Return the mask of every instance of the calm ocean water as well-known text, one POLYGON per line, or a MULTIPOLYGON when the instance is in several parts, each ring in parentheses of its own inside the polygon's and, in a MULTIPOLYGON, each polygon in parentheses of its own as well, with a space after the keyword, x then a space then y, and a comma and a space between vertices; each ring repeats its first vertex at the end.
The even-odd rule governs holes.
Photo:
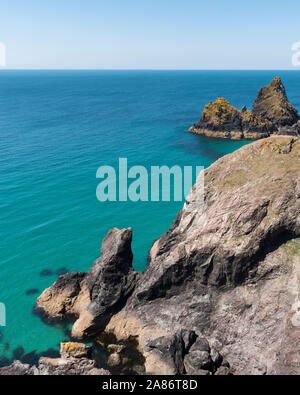
POLYGON ((279 73, 286 86, 291 102, 300 110, 300 76, 299 72, 186 71, 0 71, 0 78, 0 197, 0 302, 5 303, 7 311, 7 327, 0 327, 0 364, 5 362, 4 357, 20 357, 23 353, 42 352, 50 348, 57 349, 59 342, 68 338, 60 327, 47 326, 30 312, 39 293, 54 282, 59 270, 86 270, 100 254, 101 241, 111 227, 133 227, 134 235, 133 247, 135 269, 144 269, 147 253, 153 241, 168 228, 183 203, 100 203, 96 198, 96 169, 102 165, 117 166, 119 156, 128 158, 128 165, 169 165, 199 165, 208 166, 221 156, 242 146, 245 142, 234 142, 204 138, 186 133, 187 128, 199 119, 204 105, 218 96, 224 96, 239 108, 246 104, 250 109, 258 89, 279 73), (40 276, 44 270, 53 273, 47 276, 40 276), (26 294, 31 289, 39 290, 34 294, 26 294))

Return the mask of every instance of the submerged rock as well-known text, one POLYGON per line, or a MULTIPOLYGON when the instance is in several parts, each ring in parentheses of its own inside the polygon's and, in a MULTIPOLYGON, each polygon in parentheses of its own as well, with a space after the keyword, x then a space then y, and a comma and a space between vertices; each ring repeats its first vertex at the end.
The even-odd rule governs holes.
POLYGON ((245 107, 240 111, 231 105, 228 101, 223 98, 219 98, 213 103, 211 102, 205 106, 200 121, 190 128, 189 130, 194 133, 211 137, 238 139, 256 139, 268 137, 272 134, 284 134, 297 136, 299 131, 299 116, 296 110, 288 100, 286 92, 281 80, 279 77, 275 77, 271 83, 260 90, 256 99, 253 105, 253 110, 250 111, 245 107))

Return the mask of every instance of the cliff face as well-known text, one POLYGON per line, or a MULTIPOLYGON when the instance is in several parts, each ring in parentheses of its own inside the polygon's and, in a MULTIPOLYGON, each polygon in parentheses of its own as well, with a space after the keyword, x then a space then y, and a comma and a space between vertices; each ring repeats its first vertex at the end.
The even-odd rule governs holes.
POLYGON ((292 135, 297 136, 300 131, 299 117, 297 111, 288 100, 286 91, 279 77, 275 77, 271 83, 260 90, 254 103, 252 112, 244 108, 241 111, 230 105, 228 101, 223 98, 218 98, 214 103, 210 103, 205 106, 200 121, 190 128, 190 132, 211 137, 238 139, 256 139, 268 137, 272 134, 287 135, 292 135))
MULTIPOLYGON (((155 335, 155 330, 176 331, 180 328, 192 330, 206 337, 211 345, 223 354, 236 374, 300 374, 300 297, 300 141, 287 137, 274 137, 254 143, 228 156, 222 158, 205 171, 205 203, 203 209, 199 209, 197 191, 195 186, 171 228, 152 248, 150 265, 124 310, 111 320, 107 328, 122 338, 134 333, 140 338, 141 347, 147 350, 147 340, 155 335)), ((156 363, 149 362, 149 371, 156 363)))
MULTIPOLYGON (((146 372, 174 374, 178 373, 229 374, 229 363, 234 374, 300 374, 300 159, 300 140, 285 136, 275 136, 246 146, 235 152, 220 159, 205 171, 204 207, 199 206, 199 192, 196 184, 169 231, 155 242, 149 254, 150 262, 146 272, 135 277, 131 273, 131 230, 112 230, 103 246, 100 261, 101 270, 96 269, 99 262, 86 276, 91 278, 86 284, 98 284, 97 289, 88 285, 90 300, 80 304, 79 318, 73 326, 73 335, 80 338, 103 331, 111 333, 120 341, 135 338, 144 357, 146 372), (103 325, 103 312, 109 312, 108 318, 103 325), (112 288, 117 299, 112 298, 112 288), (110 249, 103 248, 110 245, 110 249)), ((55 284, 38 299, 38 307, 51 316, 58 296, 61 304, 66 294, 66 285, 59 287, 55 284)), ((85 286, 81 286, 69 296, 69 306, 77 305, 85 286)))

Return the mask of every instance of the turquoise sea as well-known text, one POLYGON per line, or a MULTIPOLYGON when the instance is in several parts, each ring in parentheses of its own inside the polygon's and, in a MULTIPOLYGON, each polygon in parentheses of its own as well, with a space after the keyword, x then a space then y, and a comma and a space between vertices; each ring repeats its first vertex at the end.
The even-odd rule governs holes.
POLYGON ((258 89, 269 82, 278 73, 282 78, 291 101, 300 110, 300 72, 245 71, 0 71, 0 302, 5 303, 7 315, 6 327, 0 327, 0 365, 8 363, 10 358, 33 359, 33 352, 45 354, 49 348, 58 349, 58 342, 68 339, 65 331, 59 327, 48 326, 30 312, 38 295, 55 281, 59 273, 76 270, 86 271, 100 253, 101 241, 111 227, 133 227, 134 235, 133 247, 135 269, 145 269, 147 253, 153 241, 166 231, 182 206, 181 202, 100 203, 96 198, 96 172, 99 166, 106 165, 117 166, 119 157, 128 158, 128 165, 208 166, 224 154, 232 152, 247 143, 210 139, 189 134, 185 130, 199 119, 204 105, 218 96, 223 96, 240 109, 244 104, 250 108, 258 89))

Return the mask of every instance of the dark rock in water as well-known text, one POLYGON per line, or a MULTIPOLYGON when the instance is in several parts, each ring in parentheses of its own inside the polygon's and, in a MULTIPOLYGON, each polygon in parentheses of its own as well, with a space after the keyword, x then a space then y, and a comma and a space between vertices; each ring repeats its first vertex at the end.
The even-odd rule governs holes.
POLYGON ((68 273, 70 271, 66 268, 62 268, 58 269, 55 273, 56 275, 60 276, 68 273))
POLYGON ((12 354, 13 358, 14 359, 18 360, 19 359, 23 356, 25 351, 23 347, 21 346, 20 346, 15 349, 14 349, 12 354))
POLYGON ((268 85, 260 89, 258 93, 257 97, 253 105, 253 110, 254 115, 263 117, 267 119, 273 123, 280 126, 291 126, 298 122, 299 116, 297 111, 292 104, 288 100, 285 88, 280 78, 279 77, 275 77, 272 82, 268 85))
POLYGON ((25 364, 26 365, 33 365, 37 364, 40 357, 38 353, 36 351, 32 351, 32 352, 26 354, 21 357, 23 358, 19 358, 21 363, 25 364))
POLYGON ((42 357, 55 358, 59 358, 60 356, 60 354, 58 350, 55 350, 51 348, 47 350, 39 353, 38 353, 35 351, 30 352, 21 356, 19 359, 21 363, 29 365, 38 365, 39 359, 42 357))
POLYGON ((31 289, 30 289, 26 291, 26 295, 32 295, 40 292, 39 291, 39 290, 35 288, 31 289))
POLYGON ((10 365, 13 361, 12 361, 8 358, 4 356, 0 355, 0 368, 2 368, 10 365))
POLYGON ((54 273, 50 270, 46 269, 42 271, 41 270, 40 275, 41 277, 52 276, 54 273))
POLYGON ((253 110, 250 111, 244 106, 241 111, 230 105, 228 101, 223 98, 219 98, 213 103, 211 102, 205 106, 200 121, 190 128, 190 132, 211 137, 237 139, 256 139, 268 137, 272 134, 278 134, 297 135, 299 127, 297 125, 299 118, 297 111, 288 100, 285 89, 279 77, 276 77, 270 84, 260 90, 256 99, 253 105, 253 110))

